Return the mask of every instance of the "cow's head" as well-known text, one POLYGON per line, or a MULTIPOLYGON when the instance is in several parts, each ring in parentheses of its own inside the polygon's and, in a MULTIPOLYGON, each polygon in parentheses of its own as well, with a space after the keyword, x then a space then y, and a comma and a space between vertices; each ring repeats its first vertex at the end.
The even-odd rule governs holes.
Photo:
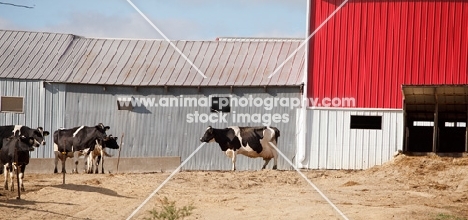
POLYGON ((33 145, 35 144, 36 140, 32 137, 27 137, 23 135, 18 135, 20 136, 14 136, 7 138, 3 139, 3 143, 4 147, 14 147, 19 151, 34 151, 33 145))
POLYGON ((107 140, 107 136, 106 131, 110 129, 110 127, 108 126, 104 126, 104 124, 100 123, 99 124, 95 126, 97 134, 97 139, 107 140))
POLYGON ((38 141, 35 138, 31 137, 26 137, 22 135, 19 138, 20 141, 23 145, 20 144, 19 150, 21 150, 25 151, 27 146, 27 150, 30 151, 34 151, 34 150, 33 146, 38 147, 36 142, 38 141))
POLYGON ((223 139, 227 138, 230 140, 228 141, 233 141, 235 137, 235 135, 234 130, 230 128, 222 129, 215 129, 210 126, 206 129, 206 130, 204 134, 200 139, 201 142, 207 142, 207 143, 216 141, 216 138, 223 139), (218 132, 215 131, 217 130, 218 132))
POLYGON ((105 146, 106 148, 115 149, 119 149, 119 146, 117 142, 118 137, 111 136, 113 135, 111 133, 107 138, 107 140, 105 140, 105 146))
POLYGON ((34 139, 34 143, 33 146, 35 147, 39 147, 41 145, 45 145, 46 143, 44 139, 44 138, 50 134, 48 131, 43 131, 45 130, 41 127, 38 127, 38 128, 34 130, 31 137, 34 139))
POLYGON ((209 125, 207 129, 206 129, 204 134, 200 139, 201 142, 208 142, 206 143, 213 141, 214 141, 214 129, 210 126, 209 125))
POLYGON ((103 123, 99 123, 99 124, 95 126, 98 130, 104 133, 111 128, 109 126, 105 126, 103 123))

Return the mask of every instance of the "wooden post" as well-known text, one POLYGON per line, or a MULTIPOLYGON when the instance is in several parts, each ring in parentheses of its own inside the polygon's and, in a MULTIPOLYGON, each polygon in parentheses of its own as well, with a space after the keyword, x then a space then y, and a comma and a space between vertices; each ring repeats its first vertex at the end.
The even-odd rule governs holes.
POLYGON ((123 143, 124 133, 122 133, 121 138, 121 142, 119 148, 118 158, 117 162, 116 173, 118 173, 119 164, 120 158, 121 150, 123 146, 123 143))
POLYGON ((65 184, 65 172, 61 173, 63 174, 63 180, 62 184, 65 184))
POLYGON ((402 147, 403 152, 407 152, 408 150, 408 143, 409 131, 407 123, 407 117, 406 106, 406 102, 403 98, 403 143, 402 147))

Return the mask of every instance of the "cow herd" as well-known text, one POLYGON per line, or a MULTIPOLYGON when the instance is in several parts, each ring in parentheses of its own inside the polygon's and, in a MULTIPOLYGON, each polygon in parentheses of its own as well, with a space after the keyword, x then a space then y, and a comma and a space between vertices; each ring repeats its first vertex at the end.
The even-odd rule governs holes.
MULTIPOLYGON (((60 159, 61 163, 62 173, 66 173, 65 164, 67 158, 74 158, 74 167, 71 173, 78 173, 78 159, 82 154, 85 158, 86 167, 85 172, 90 173, 99 173, 99 163, 101 163, 102 168, 101 172, 104 173, 104 156, 109 156, 105 150, 106 148, 113 149, 118 149, 117 138, 105 133, 111 128, 100 123, 94 126, 81 126, 68 129, 59 129, 54 132, 53 136, 55 161, 54 173, 58 173, 57 164, 60 159)), ((236 159, 237 153, 252 158, 261 157, 265 161, 261 169, 265 169, 271 159, 274 159, 273 169, 277 169, 277 163, 278 153, 276 148, 280 131, 275 127, 266 126, 252 127, 246 127, 232 126, 225 128, 219 129, 209 126, 203 135, 200 139, 201 142, 214 142, 218 143, 221 149, 232 161, 232 171, 236 170, 236 159)), ((23 181, 25 168, 29 162, 30 156, 30 152, 41 145, 45 145, 44 137, 50 134, 41 127, 35 129, 20 125, 11 125, 9 126, 0 126, 0 161, 4 169, 0 169, 0 174, 3 170, 5 178, 4 189, 13 191, 14 187, 13 182, 15 169, 19 169, 19 188, 24 191, 23 181), (10 186, 8 184, 8 176, 9 174, 10 186)))
MULTIPOLYGON (((118 149, 117 138, 105 133, 111 128, 101 123, 92 127, 82 126, 69 129, 60 129, 54 132, 53 137, 54 142, 55 164, 54 173, 57 173, 57 165, 59 158, 62 162, 62 172, 66 173, 65 162, 68 157, 74 157, 75 165, 73 172, 78 173, 78 158, 81 154, 85 156, 86 171, 90 173, 94 171, 98 172, 97 166, 99 165, 99 161, 103 161, 103 155, 109 155, 105 152, 105 148, 109 148, 118 149)), ((3 170, 5 178, 4 189, 14 191, 14 173, 18 168, 19 174, 19 188, 24 191, 23 179, 26 166, 29 162, 30 156, 30 152, 34 151, 34 147, 38 147, 45 144, 44 137, 50 134, 41 127, 34 129, 20 125, 12 125, 8 126, 0 126, 0 161, 4 168, 0 170, 0 174, 3 170), (10 179, 10 184, 7 183, 10 179)), ((104 173, 103 167, 101 172, 104 173)))

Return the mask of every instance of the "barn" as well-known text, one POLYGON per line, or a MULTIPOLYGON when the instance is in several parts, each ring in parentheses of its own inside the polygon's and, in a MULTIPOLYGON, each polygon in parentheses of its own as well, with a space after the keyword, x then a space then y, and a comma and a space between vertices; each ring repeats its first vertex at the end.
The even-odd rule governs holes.
POLYGON ((309 41, 307 58, 308 62, 305 88, 308 99, 319 100, 314 103, 309 102, 305 115, 307 122, 302 125, 306 132, 304 145, 298 145, 296 158, 299 167, 317 169, 364 169, 387 162, 397 150, 417 154, 435 153, 439 154, 450 153, 461 154, 468 152, 467 120, 468 112, 468 1, 451 0, 443 1, 372 1, 310 0, 308 7, 308 33, 315 35, 309 41))
MULTIPOLYGON (((0 30, 0 125, 21 124, 33 127, 42 126, 52 132, 62 127, 69 128, 84 125, 94 125, 101 122, 111 127, 110 133, 119 137, 124 134, 121 157, 135 158, 180 156, 183 161, 201 144, 199 139, 209 125, 222 128, 233 125, 256 126, 266 123, 277 127, 282 131, 279 146, 284 154, 291 160, 295 156, 296 140, 296 109, 287 105, 270 108, 262 103, 251 105, 242 101, 276 99, 288 100, 302 98, 305 64, 305 49, 299 52, 271 78, 266 77, 275 69, 279 68, 290 52, 298 48, 303 39, 252 39, 221 38, 211 41, 172 41, 204 74, 204 78, 170 46, 168 42, 162 40, 108 39, 89 38, 70 34, 21 31, 0 30), (220 108, 218 101, 228 97, 233 105, 220 108)), ((184 169, 195 170, 230 170, 231 164, 216 144, 207 144, 185 165, 184 169)), ((48 144, 31 153, 33 158, 53 158, 52 137, 48 137, 48 144)), ((255 170, 261 167, 262 161, 239 157, 237 164, 239 170, 255 170)), ((289 169, 291 165, 280 159, 277 169, 289 169)))

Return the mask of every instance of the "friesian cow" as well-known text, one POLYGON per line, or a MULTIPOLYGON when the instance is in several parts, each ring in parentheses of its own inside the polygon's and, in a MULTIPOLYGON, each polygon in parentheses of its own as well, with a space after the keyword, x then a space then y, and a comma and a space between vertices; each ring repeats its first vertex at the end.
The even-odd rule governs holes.
POLYGON ((8 191, 8 175, 9 173, 11 182, 10 186, 10 190, 14 192, 14 178, 16 169, 20 169, 19 174, 19 186, 21 191, 25 191, 23 183, 24 173, 26 166, 29 162, 30 157, 29 154, 30 150, 36 141, 33 137, 26 137, 23 135, 19 136, 14 136, 7 138, 3 139, 2 143, 3 145, 2 149, 0 149, 0 160, 4 167, 4 177, 5 175, 4 189, 8 191))
POLYGON ((217 142, 221 148, 232 161, 232 171, 236 170, 236 155, 241 154, 251 158, 262 157, 265 162, 261 169, 265 169, 271 159, 274 158, 274 164, 273 169, 277 169, 277 151, 271 145, 277 146, 277 141, 280 134, 279 130, 275 127, 243 127, 233 126, 222 129, 213 128, 209 125, 200 141, 209 143, 210 142, 217 142))
MULTIPOLYGON (((90 152, 88 156, 84 156, 87 158, 86 163, 87 164, 86 168, 86 172, 89 173, 99 173, 99 169, 98 169, 100 162, 101 164, 102 170, 101 168, 102 174, 106 173, 104 171, 104 158, 105 156, 112 157, 106 152, 106 148, 113 149, 119 149, 119 146, 117 142, 118 137, 114 137, 110 134, 107 139, 108 140, 100 141, 95 141, 97 142, 93 151, 90 152)), ((83 154, 87 154, 88 149, 84 151, 83 150, 83 154)))
MULTIPOLYGON (((41 127, 36 128, 38 129, 32 129, 26 126, 20 125, 10 125, 6 126, 0 126, 0 139, 8 138, 15 135, 19 136, 22 135, 26 137, 33 137, 35 141, 34 146, 37 147, 42 144, 43 145, 45 145, 44 137, 49 135, 50 133, 47 131, 43 131, 45 130, 41 127)), ((1 149, 3 145, 2 141, 0 141, 0 149, 1 149)))
POLYGON ((97 125, 92 127, 84 126, 76 127, 69 129, 59 129, 54 132, 54 142, 55 164, 54 173, 57 173, 57 166, 59 158, 62 162, 62 173, 66 173, 65 164, 67 157, 74 158, 75 168, 71 171, 74 173, 78 173, 78 161, 79 153, 88 148, 90 148, 90 151, 94 150, 97 141, 103 140, 107 137, 106 132, 111 127, 105 126, 101 123, 97 125))
MULTIPOLYGON (((14 136, 14 135, 19 136, 23 135, 25 137, 30 137, 34 138, 34 142, 33 146, 38 148, 41 144, 45 145, 44 137, 49 135, 50 133, 47 131, 43 131, 45 130, 41 127, 36 128, 38 129, 32 129, 26 126, 20 125, 8 125, 6 126, 0 126, 0 149, 1 149, 3 145, 3 141, 1 141, 5 138, 8 138, 14 136)), ((0 174, 2 174, 4 169, 0 169, 0 174)), ((34 151, 34 147, 29 150, 34 151)))

